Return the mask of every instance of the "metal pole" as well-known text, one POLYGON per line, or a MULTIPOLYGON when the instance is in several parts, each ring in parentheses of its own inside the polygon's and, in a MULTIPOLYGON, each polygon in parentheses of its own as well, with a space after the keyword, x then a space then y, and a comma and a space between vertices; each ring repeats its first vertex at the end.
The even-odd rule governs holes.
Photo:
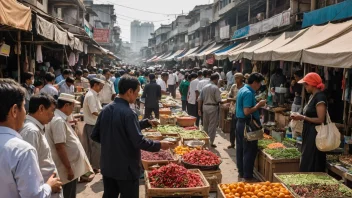
POLYGON ((21 31, 18 31, 17 34, 17 59, 18 75, 18 83, 20 83, 21 77, 20 62, 20 55, 21 49, 20 51, 21 39, 21 31))
POLYGON ((251 14, 251 9, 250 0, 248 2, 248 22, 250 22, 251 14))
POLYGON ((271 1, 267 0, 266 3, 266 19, 270 18, 269 17, 269 2, 271 1))
POLYGON ((315 10, 316 8, 316 0, 311 0, 311 11, 315 10))

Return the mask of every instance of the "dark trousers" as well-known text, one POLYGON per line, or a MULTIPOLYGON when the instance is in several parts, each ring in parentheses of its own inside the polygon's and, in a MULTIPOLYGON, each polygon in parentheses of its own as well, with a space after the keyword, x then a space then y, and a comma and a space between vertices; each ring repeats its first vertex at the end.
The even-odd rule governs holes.
POLYGON ((182 100, 182 111, 188 112, 187 111, 187 107, 188 103, 187 100, 182 100))
POLYGON ((169 92, 170 92, 173 98, 176 98, 176 85, 168 85, 169 92))
POLYGON ((231 146, 234 146, 235 145, 236 133, 236 129, 237 119, 235 115, 236 114, 233 114, 231 123, 230 136, 230 140, 231 146))
POLYGON ((103 177, 104 191, 103 198, 118 198, 120 194, 120 198, 139 198, 139 180, 115 180, 115 179, 104 176, 103 177))
POLYGON ((254 164, 258 149, 258 141, 247 141, 244 137, 244 133, 245 125, 246 121, 243 119, 239 119, 237 120, 236 129, 236 156, 237 166, 239 174, 239 177, 243 177, 244 178, 249 179, 253 178, 253 174, 254 164))
POLYGON ((189 116, 190 115, 197 118, 196 122, 196 126, 200 127, 199 126, 199 122, 200 118, 198 114, 198 102, 195 103, 197 104, 192 104, 188 103, 187 108, 189 116))
POLYGON ((78 179, 76 179, 62 186, 63 192, 63 194, 64 198, 76 198, 76 189, 78 181, 78 179))
POLYGON ((159 110, 158 106, 157 108, 149 108, 145 107, 144 119, 149 119, 152 113, 153 112, 154 112, 155 118, 159 119, 159 110))

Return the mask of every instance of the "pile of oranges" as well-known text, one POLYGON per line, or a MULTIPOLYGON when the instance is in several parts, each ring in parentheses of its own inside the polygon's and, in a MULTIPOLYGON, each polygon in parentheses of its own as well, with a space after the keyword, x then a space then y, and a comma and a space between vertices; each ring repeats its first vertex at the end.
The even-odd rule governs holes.
POLYGON ((255 183, 252 184, 240 182, 236 183, 228 184, 220 184, 220 187, 222 191, 225 196, 224 198, 294 198, 291 194, 282 184, 278 183, 271 183, 269 181, 265 182, 255 183))

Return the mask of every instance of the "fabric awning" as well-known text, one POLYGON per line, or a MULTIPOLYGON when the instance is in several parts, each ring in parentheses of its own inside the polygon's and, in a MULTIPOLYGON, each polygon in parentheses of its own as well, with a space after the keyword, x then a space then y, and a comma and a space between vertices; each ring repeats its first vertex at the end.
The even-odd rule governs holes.
POLYGON ((53 41, 54 39, 54 24, 44 19, 38 15, 37 14, 36 21, 36 29, 38 34, 48 39, 53 41))
POLYGON ((227 58, 228 57, 228 53, 232 52, 232 51, 237 49, 241 47, 243 47, 244 44, 249 44, 247 43, 236 43, 238 42, 235 43, 230 46, 226 50, 222 50, 217 52, 215 52, 215 59, 218 60, 223 60, 227 58))
POLYGON ((184 50, 184 49, 180 50, 179 50, 175 52, 175 53, 168 57, 163 60, 165 61, 172 61, 174 58, 175 57, 182 53, 184 50))
POLYGON ((240 53, 244 50, 248 48, 250 48, 256 45, 261 42, 261 41, 265 38, 261 39, 250 41, 244 46, 240 48, 236 48, 238 49, 232 51, 227 54, 228 57, 230 61, 238 60, 236 59, 238 58, 240 53))
POLYGON ((258 39, 256 45, 254 41, 254 45, 250 45, 243 49, 230 54, 229 57, 229 59, 230 61, 239 60, 243 58, 247 59, 252 60, 253 54, 254 51, 263 47, 269 44, 275 40, 279 36, 274 36, 270 37, 266 37, 261 39, 258 39))
POLYGON ((214 46, 206 49, 202 52, 195 56, 201 60, 205 59, 206 57, 206 55, 210 54, 215 51, 219 49, 225 45, 223 44, 218 44, 214 46))
POLYGON ((158 62, 164 58, 170 56, 172 52, 168 53, 165 53, 157 58, 152 61, 154 62, 158 62))
POLYGON ((54 41, 58 43, 59 44, 64 45, 68 45, 68 40, 67 31, 63 31, 59 29, 55 24, 54 27, 54 41))
POLYGON ((322 45, 349 31, 352 27, 352 21, 347 21, 347 22, 335 24, 330 23, 326 25, 322 26, 313 26, 308 29, 304 34, 295 40, 282 47, 278 49, 273 51, 272 56, 272 60, 278 60, 287 61, 300 62, 303 50, 322 45))
POLYGON ((196 59, 194 58, 198 57, 196 56, 206 50, 213 48, 216 44, 216 42, 212 42, 214 43, 211 43, 206 46, 205 46, 202 48, 191 54, 186 57, 187 58, 194 60, 196 59))
POLYGON ((99 46, 93 45, 89 45, 88 48, 88 52, 89 54, 93 54, 102 55, 103 54, 101 48, 99 46))
POLYGON ((352 30, 350 32, 335 39, 321 46, 315 48, 304 50, 302 54, 302 62, 317 65, 330 67, 347 68, 352 68, 352 30))
POLYGON ((145 61, 145 62, 149 62, 157 57, 156 55, 151 58, 145 61))
POLYGON ((269 44, 265 46, 264 47, 254 51, 253 55, 252 60, 263 61, 270 61, 272 58, 272 51, 273 51, 283 46, 302 35, 307 29, 302 30, 290 32, 285 32, 283 33, 276 39, 269 44))
POLYGON ((184 55, 177 57, 178 62, 179 61, 183 59, 183 58, 189 56, 187 55, 191 54, 196 51, 199 47, 194 47, 196 48, 193 48, 187 51, 184 55))
POLYGON ((32 29, 32 24, 31 11, 30 7, 24 6, 25 5, 19 3, 15 0, 0 0, 0 24, 12 27, 18 29, 27 31, 31 31, 32 29))

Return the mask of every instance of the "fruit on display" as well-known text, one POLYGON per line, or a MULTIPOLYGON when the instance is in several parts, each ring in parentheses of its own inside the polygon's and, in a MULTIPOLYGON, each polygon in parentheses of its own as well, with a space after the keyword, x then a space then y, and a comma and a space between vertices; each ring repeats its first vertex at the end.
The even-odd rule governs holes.
POLYGON ((184 130, 198 130, 198 127, 194 126, 190 126, 192 127, 184 127, 184 130))
POLYGON ((200 175, 196 173, 186 169, 185 167, 172 163, 169 164, 161 167, 148 173, 148 178, 152 187, 155 188, 185 188, 200 187, 204 186, 204 184, 202 180, 200 175))
POLYGON ((161 150, 158 152, 153 152, 143 151, 142 149, 141 154, 141 159, 144 160, 152 161, 165 160, 174 160, 174 159, 170 151, 171 150, 161 150))
POLYGON ((219 165, 221 162, 221 160, 217 155, 210 151, 206 150, 194 150, 184 155, 183 154, 182 161, 188 164, 200 166, 212 166, 219 165))
POLYGON ((223 193, 225 196, 225 198, 235 198, 239 197, 252 198, 267 198, 271 197, 280 198, 294 198, 291 194, 282 184, 278 183, 271 183, 267 181, 268 182, 252 183, 251 184, 242 182, 227 184, 220 184, 220 188, 223 193))
POLYGON ((275 159, 295 159, 300 158, 301 154, 298 150, 297 148, 279 148, 271 149, 267 148, 269 149, 264 149, 264 152, 268 154, 274 158, 275 159))
POLYGON ((278 143, 272 143, 267 145, 267 148, 271 149, 278 148, 286 148, 282 143, 276 142, 278 143))
POLYGON ((183 145, 181 146, 177 146, 174 150, 175 153, 179 155, 183 155, 188 153, 194 150, 199 150, 203 149, 201 147, 197 148, 192 148, 187 146, 183 146, 183 145))
POLYGON ((179 131, 180 136, 185 139, 200 139, 205 138, 207 137, 205 133, 203 131, 197 130, 181 130, 183 131, 179 131))

